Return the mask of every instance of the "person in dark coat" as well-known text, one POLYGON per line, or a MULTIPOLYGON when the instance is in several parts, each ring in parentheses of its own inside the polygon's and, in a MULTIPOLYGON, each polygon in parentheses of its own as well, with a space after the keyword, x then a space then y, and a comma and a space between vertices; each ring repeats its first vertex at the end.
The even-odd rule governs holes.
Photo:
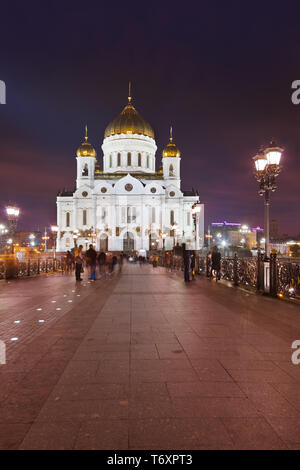
POLYGON ((82 281, 81 277, 81 273, 83 269, 83 256, 82 251, 83 247, 81 244, 75 252, 75 273, 76 281, 82 281))
POLYGON ((195 252, 192 252, 191 257, 191 270, 192 280, 195 280, 195 275, 196 261, 196 257, 195 252))
POLYGON ((96 279, 96 267, 97 253, 94 248, 92 244, 91 245, 90 243, 89 248, 86 252, 86 262, 88 267, 89 273, 89 279, 95 281, 96 279))
POLYGON ((106 254, 102 249, 97 258, 99 267, 99 270, 100 274, 104 274, 105 273, 106 265, 106 254))
POLYGON ((186 248, 185 244, 182 245, 183 249, 183 253, 184 271, 184 278, 185 282, 190 282, 190 271, 191 255, 190 250, 186 250, 186 248))
POLYGON ((216 280, 219 280, 220 278, 221 264, 221 254, 218 250, 217 246, 216 245, 213 249, 211 256, 211 272, 216 271, 216 280))

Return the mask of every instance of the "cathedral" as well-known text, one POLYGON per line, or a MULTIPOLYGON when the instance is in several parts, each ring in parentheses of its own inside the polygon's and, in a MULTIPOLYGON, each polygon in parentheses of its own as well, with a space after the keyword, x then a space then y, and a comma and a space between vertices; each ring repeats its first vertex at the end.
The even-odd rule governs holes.
POLYGON ((170 250, 184 242, 189 249, 200 249, 204 242, 204 205, 200 202, 198 193, 193 190, 186 191, 181 188, 180 168, 181 162, 181 153, 174 141, 171 127, 169 142, 163 150, 160 168, 156 170, 156 152, 157 148, 153 129, 141 116, 132 104, 131 92, 129 91, 128 103, 119 115, 109 123, 105 130, 102 147, 103 155, 103 170, 99 165, 96 152, 89 141, 86 127, 84 141, 77 150, 77 171, 76 188, 73 192, 63 191, 59 192, 57 198, 57 251, 62 252, 83 244, 85 250, 91 242, 97 250, 145 253, 150 250, 170 250))

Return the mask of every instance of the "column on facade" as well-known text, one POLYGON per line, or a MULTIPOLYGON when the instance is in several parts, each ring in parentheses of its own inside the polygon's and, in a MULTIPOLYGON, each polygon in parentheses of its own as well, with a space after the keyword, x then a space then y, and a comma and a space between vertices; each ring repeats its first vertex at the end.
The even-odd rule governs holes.
POLYGON ((60 202, 57 202, 57 223, 58 229, 56 243, 56 250, 59 251, 60 251, 60 247, 61 231, 61 206, 60 202))
POLYGON ((144 222, 144 216, 143 205, 144 199, 142 195, 141 197, 140 214, 140 247, 141 249, 145 249, 144 236, 144 229, 145 231, 144 222))
POLYGON ((78 202, 76 198, 74 198, 73 201, 73 231, 75 231, 78 227, 78 209, 77 204, 78 202))
MULTIPOLYGON (((119 225, 119 201, 115 200, 114 209, 114 227, 113 231, 115 239, 114 244, 115 249, 118 250, 120 249, 119 242, 119 237, 116 232, 117 228, 119 225)), ((116 199, 116 196, 115 197, 116 199)))

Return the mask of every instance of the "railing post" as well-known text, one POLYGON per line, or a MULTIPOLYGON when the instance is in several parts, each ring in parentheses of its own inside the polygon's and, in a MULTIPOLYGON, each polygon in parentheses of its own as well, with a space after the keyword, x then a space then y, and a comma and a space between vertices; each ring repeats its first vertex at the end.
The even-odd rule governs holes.
POLYGON ((37 274, 40 274, 40 259, 38 258, 37 274))
POLYGON ((30 258, 28 259, 27 272, 27 276, 30 276, 30 258))
POLYGON ((45 273, 48 273, 48 260, 46 257, 45 266, 45 273))
POLYGON ((264 255, 260 253, 258 253, 257 260, 257 286, 256 286, 258 291, 263 291, 264 289, 264 255))
POLYGON ((277 255, 275 254, 270 254, 270 295, 274 297, 278 296, 277 295, 277 255))
POLYGON ((237 255, 235 252, 233 263, 233 280, 234 286, 238 286, 239 285, 238 278, 238 260, 237 255))

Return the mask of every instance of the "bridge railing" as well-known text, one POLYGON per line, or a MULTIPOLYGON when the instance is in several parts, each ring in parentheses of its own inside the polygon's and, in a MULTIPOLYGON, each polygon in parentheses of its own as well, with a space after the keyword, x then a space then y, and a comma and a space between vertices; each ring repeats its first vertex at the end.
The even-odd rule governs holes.
POLYGON ((29 276, 38 275, 42 273, 60 272, 63 273, 66 267, 65 258, 60 256, 55 258, 53 257, 29 258, 19 259, 15 257, 11 256, 4 256, 0 258, 0 279, 7 279, 27 277, 29 276))
POLYGON ((277 292, 280 296, 300 298, 300 259, 290 259, 280 258, 276 260, 277 282, 277 292))
MULTIPOLYGON (((268 263, 265 263, 264 256, 261 254, 256 257, 242 258, 238 258, 237 255, 233 257, 222 257, 221 264, 220 278, 231 282, 236 286, 243 286, 254 289, 261 292, 266 292, 266 289, 270 295, 283 297, 296 298, 300 298, 300 259, 284 258, 278 258, 276 255, 272 254, 268 263), (266 281, 267 275, 269 279, 266 281)), ((196 256, 196 273, 208 277, 212 277, 210 256, 196 256)), ((171 270, 183 270, 183 261, 181 257, 173 257, 170 266, 171 270)), ((162 259, 160 265, 165 265, 162 259)))

